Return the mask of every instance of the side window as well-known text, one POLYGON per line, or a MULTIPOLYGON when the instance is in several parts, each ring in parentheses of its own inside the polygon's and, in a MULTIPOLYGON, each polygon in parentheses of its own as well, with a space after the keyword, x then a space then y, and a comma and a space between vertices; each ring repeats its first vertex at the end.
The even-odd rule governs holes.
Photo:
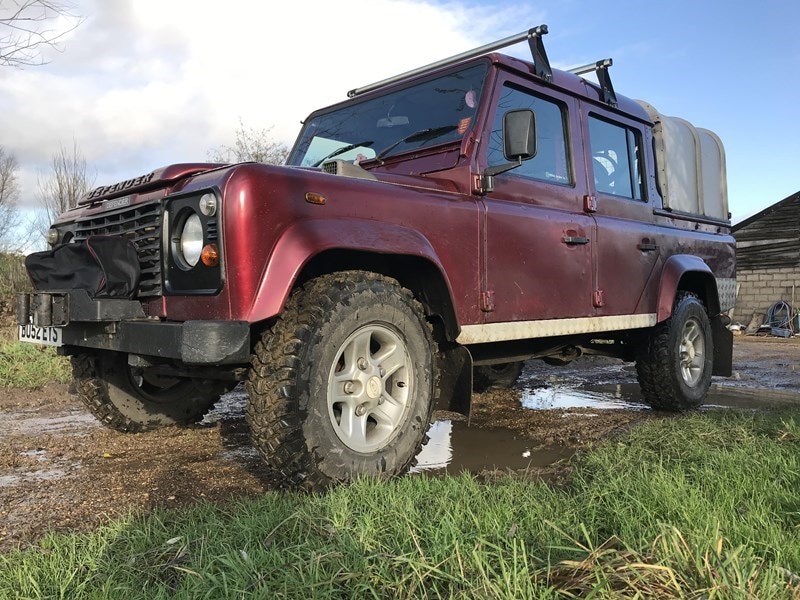
POLYGON ((641 153, 640 135, 634 130, 619 124, 615 124, 590 115, 589 120, 589 130, 593 175, 597 192, 639 200, 644 199, 641 171, 639 160, 641 153))
POLYGON ((566 110, 560 104, 507 85, 503 89, 495 115, 488 147, 488 166, 494 166, 508 162, 503 153, 502 127, 504 113, 514 109, 530 109, 535 113, 537 145, 537 155, 509 173, 514 175, 563 184, 572 184, 572 176, 567 154, 565 119, 566 110))

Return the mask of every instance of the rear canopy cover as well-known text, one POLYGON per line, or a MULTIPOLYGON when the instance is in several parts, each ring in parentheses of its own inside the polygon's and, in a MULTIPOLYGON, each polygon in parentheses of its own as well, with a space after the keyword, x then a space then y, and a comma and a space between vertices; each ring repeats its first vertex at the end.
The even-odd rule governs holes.
POLYGON ((652 105, 643 101, 638 101, 648 114, 654 125, 655 149, 659 189, 665 209, 699 215, 718 220, 729 221, 724 147, 718 136, 709 130, 695 127, 685 120, 660 114, 652 105))

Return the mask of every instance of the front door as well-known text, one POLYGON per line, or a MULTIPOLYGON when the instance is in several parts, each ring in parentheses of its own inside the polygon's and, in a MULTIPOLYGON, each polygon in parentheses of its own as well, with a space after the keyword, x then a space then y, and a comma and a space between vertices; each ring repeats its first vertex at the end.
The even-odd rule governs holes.
MULTIPOLYGON (((531 109, 535 115, 537 138, 537 155, 517 168, 495 177, 494 191, 485 196, 484 309, 486 323, 524 322, 592 316, 592 258, 594 235, 594 220, 582 210, 585 191, 585 170, 573 168, 574 151, 570 139, 570 131, 579 131, 580 123, 572 97, 548 91, 547 95, 535 91, 533 82, 524 82, 510 77, 496 87, 496 96, 493 100, 494 111, 487 128, 491 130, 485 135, 484 164, 490 166, 509 162, 503 155, 502 118, 507 111, 515 109, 531 109)), ((518 337, 527 337, 531 333, 520 331, 518 337)))

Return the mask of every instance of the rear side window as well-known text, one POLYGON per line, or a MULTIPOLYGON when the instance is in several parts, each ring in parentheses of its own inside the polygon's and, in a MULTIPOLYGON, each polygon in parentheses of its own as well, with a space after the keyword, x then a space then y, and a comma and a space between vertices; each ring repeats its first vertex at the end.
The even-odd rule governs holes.
POLYGON ((566 111, 560 104, 537 96, 517 88, 505 85, 495 115, 488 147, 488 166, 494 166, 508 162, 503 153, 502 125, 504 113, 516 109, 531 109, 535 115, 537 144, 537 152, 535 157, 526 161, 519 167, 508 173, 512 175, 520 176, 562 184, 572 184, 572 178, 567 152, 565 119, 566 111))
POLYGON ((641 141, 638 132, 631 128, 590 115, 589 120, 589 131, 593 172, 596 192, 639 200, 644 200, 640 161, 641 151, 641 141))

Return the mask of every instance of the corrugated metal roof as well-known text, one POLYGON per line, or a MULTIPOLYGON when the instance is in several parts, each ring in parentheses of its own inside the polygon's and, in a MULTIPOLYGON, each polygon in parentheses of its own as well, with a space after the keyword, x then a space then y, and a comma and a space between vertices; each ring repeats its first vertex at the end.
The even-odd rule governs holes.
POLYGON ((751 217, 733 226, 732 231, 737 243, 737 268, 776 268, 800 266, 800 192, 797 192, 751 217))

